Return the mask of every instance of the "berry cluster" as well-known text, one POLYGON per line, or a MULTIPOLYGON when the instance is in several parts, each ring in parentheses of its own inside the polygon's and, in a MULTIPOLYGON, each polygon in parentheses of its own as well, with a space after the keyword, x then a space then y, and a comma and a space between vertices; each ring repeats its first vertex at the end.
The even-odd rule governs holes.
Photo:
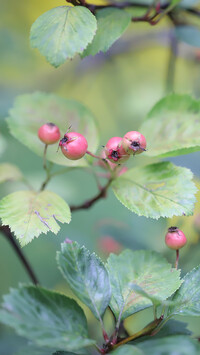
MULTIPOLYGON (((112 170, 119 164, 123 163, 129 158, 131 154, 140 154, 146 150, 146 140, 144 136, 140 133, 136 131, 131 131, 126 133, 124 137, 114 137, 109 140, 104 148, 103 152, 101 154, 102 163, 102 167, 108 167, 104 161, 106 160, 111 170, 112 170)), ((64 156, 71 160, 77 160, 83 157, 87 152, 88 144, 86 138, 82 134, 75 132, 67 132, 61 140, 60 137, 60 130, 55 124, 51 123, 47 123, 39 128, 38 132, 38 136, 42 142, 47 145, 57 143, 60 139, 59 146, 64 156)))

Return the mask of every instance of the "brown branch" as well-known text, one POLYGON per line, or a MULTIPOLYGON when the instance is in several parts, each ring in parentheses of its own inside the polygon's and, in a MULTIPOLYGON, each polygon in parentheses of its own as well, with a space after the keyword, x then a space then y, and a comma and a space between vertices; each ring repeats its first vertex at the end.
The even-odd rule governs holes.
POLYGON ((27 272, 30 278, 35 285, 39 284, 39 282, 29 262, 23 253, 21 249, 16 241, 13 236, 13 235, 10 230, 9 226, 0 226, 0 230, 10 243, 15 251, 20 260, 27 272))
POLYGON ((101 188, 100 192, 94 197, 90 199, 79 205, 75 206, 70 206, 71 211, 75 211, 83 209, 87 209, 91 207, 98 201, 103 198, 106 198, 107 192, 108 189, 113 179, 111 178, 110 178, 105 186, 101 188))

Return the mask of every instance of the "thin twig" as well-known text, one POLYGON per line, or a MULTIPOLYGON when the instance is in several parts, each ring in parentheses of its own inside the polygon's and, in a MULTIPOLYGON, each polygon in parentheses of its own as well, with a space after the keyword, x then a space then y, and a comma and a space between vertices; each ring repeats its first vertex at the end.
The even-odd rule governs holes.
POLYGON ((27 272, 30 278, 35 285, 38 285, 39 283, 39 282, 29 262, 23 253, 21 249, 16 241, 13 236, 13 235, 10 230, 9 226, 0 226, 0 230, 4 236, 5 236, 12 246, 20 260, 27 272))
POLYGON ((176 255, 175 268, 178 269, 179 255, 179 249, 176 250, 176 255))
POLYGON ((162 316, 158 319, 156 319, 150 323, 148 325, 138 332, 124 339, 118 343, 114 346, 114 349, 133 340, 134 340, 146 335, 151 335, 154 329, 156 329, 158 325, 162 322, 163 318, 162 316))

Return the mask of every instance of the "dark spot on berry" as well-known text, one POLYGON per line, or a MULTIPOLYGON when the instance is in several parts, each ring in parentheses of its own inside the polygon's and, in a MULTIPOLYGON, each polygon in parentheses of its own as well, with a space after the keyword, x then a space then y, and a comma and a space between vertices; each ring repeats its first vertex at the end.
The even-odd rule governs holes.
POLYGON ((50 122, 51 123, 47 123, 48 126, 51 127, 55 127, 55 124, 50 122))
POLYGON ((115 159, 118 159, 119 157, 119 155, 117 151, 113 150, 111 154, 111 157, 115 159))
POLYGON ((131 147, 138 148, 140 147, 140 144, 136 141, 132 141, 131 143, 131 147))
POLYGON ((179 229, 175 226, 171 226, 173 227, 168 228, 168 232, 175 232, 179 229))
POLYGON ((61 145, 67 142, 69 140, 67 139, 69 138, 65 137, 61 139, 59 145, 61 145))

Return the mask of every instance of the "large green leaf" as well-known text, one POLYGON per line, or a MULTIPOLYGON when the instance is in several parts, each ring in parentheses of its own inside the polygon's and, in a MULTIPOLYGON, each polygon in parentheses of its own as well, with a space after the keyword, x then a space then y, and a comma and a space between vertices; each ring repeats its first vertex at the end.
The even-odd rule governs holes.
POLYGON ((129 345, 125 345, 121 346, 115 350, 110 353, 113 355, 144 355, 143 351, 139 349, 135 346, 129 345))
POLYGON ((168 313, 169 315, 173 314, 177 314, 185 316, 200 316, 200 266, 198 266, 186 275, 183 280, 183 283, 180 288, 175 294, 172 300, 180 302, 180 303, 176 305, 170 307, 168 313))
POLYGON ((57 67, 64 63, 67 59, 71 59, 78 53, 82 53, 83 51, 92 40, 95 34, 97 27, 96 18, 87 8, 79 6, 71 7, 73 6, 61 6, 52 9, 40 16, 31 27, 30 40, 32 48, 38 48, 39 50, 53 66, 57 67))
POLYGON ((0 201, 0 217, 3 225, 9 225, 12 232, 14 232, 20 243, 23 246, 30 242, 34 237, 38 237, 42 233, 46 233, 50 231, 57 234, 60 229, 60 227, 57 222, 58 221, 62 223, 69 223, 71 219, 71 215, 69 207, 65 201, 61 197, 54 193, 46 190, 39 193, 32 191, 19 191, 8 195, 0 201))
MULTIPOLYGON (((194 355, 199 355, 200 353, 200 346, 198 342, 198 341, 186 336, 180 336, 175 336, 165 337, 161 339, 155 339, 153 338, 150 340, 142 342, 139 344, 137 344, 137 348, 142 351, 144 355, 151 355, 149 354, 156 355, 189 355, 187 354, 194 355)), ((131 352, 130 355, 132 355, 131 352)))
MULTIPOLYGON (((90 111, 77 101, 64 99, 55 95, 38 92, 31 94, 18 96, 15 101, 13 107, 9 113, 10 115, 7 120, 12 135, 38 155, 43 157, 44 145, 39 139, 37 133, 40 126, 47 122, 52 122, 58 125, 63 136, 69 126, 72 126, 72 131, 76 131, 84 135, 88 142, 88 149, 94 152, 98 145, 98 134, 96 124, 90 111)), ((88 164, 84 158, 75 161, 69 160, 62 155, 61 151, 57 152, 58 144, 48 146, 47 155, 47 159, 57 164, 69 166, 84 166, 88 164)))
POLYGON ((178 39, 192 46, 198 47, 199 49, 200 45, 200 28, 190 25, 184 25, 182 26, 177 26, 175 30, 176 35, 178 39))
POLYGON ((2 183, 8 181, 14 181, 21 180, 23 178, 22 174, 17 166, 7 163, 3 163, 1 164, 0 165, 0 183, 2 183))
POLYGON ((92 43, 88 45, 83 54, 83 56, 94 55, 101 51, 106 52, 112 45, 123 33, 127 28, 131 21, 131 17, 129 13, 119 9, 115 8, 107 8, 97 11, 96 15, 97 21, 97 31, 92 43))
POLYGON ((108 260, 107 267, 109 272, 112 291, 112 296, 110 305, 116 317, 123 319, 141 310, 152 306, 152 301, 134 291, 135 284, 142 288, 145 292, 151 296, 157 297, 161 300, 165 300, 175 292, 181 286, 180 271, 171 268, 171 265, 158 253, 150 251, 135 251, 125 250, 119 255, 110 254, 108 260))
POLYGON ((69 351, 77 350, 94 344, 94 340, 88 339, 87 322, 84 313, 78 304, 73 300, 61 294, 47 290, 43 288, 34 286, 20 286, 19 289, 12 289, 9 295, 4 296, 4 300, 0 314, 0 321, 14 328, 17 333, 33 341, 38 345, 52 348, 53 347, 69 351))
POLYGON ((160 162, 142 167, 131 169, 113 182, 112 185, 113 190, 116 196, 123 205, 140 216, 144 216, 157 219, 160 217, 166 217, 179 216, 184 214, 190 216, 193 212, 194 204, 196 200, 194 195, 197 190, 195 185, 192 181, 192 175, 191 171, 185 168, 178 167, 169 162, 160 162))
POLYGON ((136 346, 129 345, 121 346, 117 349, 111 352, 112 355, 170 355, 200 355, 200 346, 198 341, 186 336, 179 336, 175 336, 165 337, 161 339, 154 339, 154 337, 150 340, 142 342, 136 346))
POLYGON ((147 118, 140 128, 140 132, 145 135, 147 142, 147 151, 145 154, 152 156, 166 157, 175 156, 183 154, 187 154, 200 150, 200 137, 199 133, 200 127, 200 102, 192 98, 188 95, 171 94, 159 101, 149 113, 147 118))
POLYGON ((79 299, 89 307, 98 320, 104 313, 109 303, 111 296, 111 291, 108 273, 101 259, 97 257, 94 253, 91 254, 84 246, 80 247, 78 243, 74 242, 69 242, 61 245, 61 251, 57 255, 57 259, 59 267, 63 275, 66 279, 74 293, 79 299))

